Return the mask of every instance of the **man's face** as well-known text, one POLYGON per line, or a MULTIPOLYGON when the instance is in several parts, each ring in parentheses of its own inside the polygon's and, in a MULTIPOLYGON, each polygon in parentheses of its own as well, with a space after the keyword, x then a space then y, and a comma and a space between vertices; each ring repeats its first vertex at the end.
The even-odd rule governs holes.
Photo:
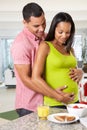
POLYGON ((30 21, 25 23, 27 24, 26 25, 29 31, 39 38, 42 38, 43 35, 45 30, 46 24, 46 22, 44 14, 43 13, 40 17, 36 17, 32 16, 30 17, 30 21))

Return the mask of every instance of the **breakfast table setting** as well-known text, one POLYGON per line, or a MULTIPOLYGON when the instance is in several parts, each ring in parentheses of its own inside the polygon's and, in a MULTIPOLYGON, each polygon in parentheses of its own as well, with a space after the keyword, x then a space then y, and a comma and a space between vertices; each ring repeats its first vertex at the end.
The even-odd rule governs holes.
MULTIPOLYGON (((69 110, 68 109, 52 108, 47 109, 47 110, 45 109, 46 107, 42 108, 39 108, 38 111, 32 113, 19 118, 7 123, 3 125, 0 125, 0 130, 87 130, 87 114, 86 116, 83 112, 83 115, 80 114, 81 117, 78 116, 74 114, 71 114, 69 110), (69 121, 63 120, 65 121, 59 121, 55 118, 57 115, 57 117, 64 116, 74 117, 74 119, 69 121), (41 117, 42 116, 47 116, 47 118, 41 117), (43 110, 43 114, 42 112, 43 110)), ((78 108, 79 109, 83 109, 83 103, 81 107, 82 108, 78 108)), ((76 105, 73 107, 74 109, 78 109, 76 108, 74 108, 76 105)))

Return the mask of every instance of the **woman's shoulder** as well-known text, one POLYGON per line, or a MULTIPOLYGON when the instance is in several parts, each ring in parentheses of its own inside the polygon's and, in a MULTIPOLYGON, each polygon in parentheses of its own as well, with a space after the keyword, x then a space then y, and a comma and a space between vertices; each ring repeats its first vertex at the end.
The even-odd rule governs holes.
POLYGON ((50 49, 49 46, 46 41, 42 41, 39 46, 39 50, 40 50, 45 53, 45 52, 48 53, 50 49))
POLYGON ((48 42, 44 41, 43 40, 40 44, 40 46, 45 48, 49 48, 48 42))

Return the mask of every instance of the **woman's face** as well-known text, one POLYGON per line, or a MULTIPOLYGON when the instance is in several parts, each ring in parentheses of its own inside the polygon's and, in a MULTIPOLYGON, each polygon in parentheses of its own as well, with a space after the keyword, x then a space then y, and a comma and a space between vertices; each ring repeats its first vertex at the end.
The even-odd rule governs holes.
POLYGON ((61 45, 65 43, 68 38, 70 37, 71 27, 71 23, 67 22, 62 22, 58 23, 58 24, 55 30, 55 39, 57 42, 57 43, 61 45))

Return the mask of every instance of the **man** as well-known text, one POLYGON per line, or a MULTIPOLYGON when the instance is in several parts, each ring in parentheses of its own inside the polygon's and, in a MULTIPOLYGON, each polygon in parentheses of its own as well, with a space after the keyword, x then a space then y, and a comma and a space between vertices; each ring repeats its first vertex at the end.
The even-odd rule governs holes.
MULTIPOLYGON (((35 3, 30 3, 26 5, 25 5, 23 9, 23 18, 24 28, 16 38, 12 46, 11 51, 13 59, 14 64, 14 68, 16 77, 17 84, 16 85, 16 109, 19 116, 23 116, 37 110, 36 109, 38 104, 42 104, 43 102, 43 95, 46 95, 56 99, 57 100, 61 100, 61 102, 63 98, 62 93, 63 88, 64 90, 64 86, 59 90, 58 91, 58 92, 52 89, 47 87, 43 88, 42 86, 38 86, 35 84, 34 83, 31 78, 32 72, 33 63, 35 58, 35 55, 39 45, 40 41, 45 39, 45 36, 44 31, 46 26, 46 22, 43 9, 37 4, 35 3)), ((71 97, 72 94, 65 94, 64 103, 69 102, 73 100, 74 96, 71 97)), ((74 75, 71 76, 74 77, 74 75)), ((75 78, 74 80, 76 80, 75 78)))

